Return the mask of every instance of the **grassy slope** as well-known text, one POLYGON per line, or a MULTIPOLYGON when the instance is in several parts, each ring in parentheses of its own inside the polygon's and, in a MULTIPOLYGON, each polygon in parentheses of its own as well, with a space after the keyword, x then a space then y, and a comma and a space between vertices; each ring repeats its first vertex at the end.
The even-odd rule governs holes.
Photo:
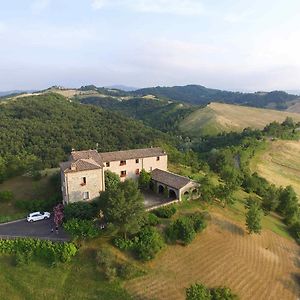
MULTIPOLYGON (((41 299, 51 299, 55 300, 66 299, 70 300, 85 299, 97 299, 108 300, 117 299, 123 300, 131 299, 127 292, 122 289, 119 283, 110 283, 105 280, 100 272, 96 270, 95 259, 95 249, 89 246, 83 246, 80 251, 79 255, 76 256, 71 263, 60 265, 56 267, 51 267, 38 263, 34 263, 28 266, 16 267, 14 265, 13 258, 8 256, 0 256, 0 299, 20 300, 26 299, 30 300, 41 299)), ((97 242, 99 247, 102 242, 100 239, 93 242, 97 242)))
POLYGON ((261 176, 265 178, 270 182, 278 186, 283 186, 292 185, 300 198, 300 141, 285 141, 280 140, 276 141, 270 142, 266 150, 258 154, 254 159, 251 164, 251 169, 258 172, 261 176))
POLYGON ((52 173, 59 171, 56 169, 47 170, 48 176, 44 176, 40 181, 34 181, 30 176, 21 176, 15 177, 6 181, 0 185, 0 191, 4 191, 8 190, 13 192, 14 198, 12 202, 8 202, 0 203, 0 222, 9 218, 12 219, 24 217, 25 212, 15 207, 14 204, 17 200, 38 200, 48 198, 55 192, 55 188, 51 185, 49 180, 52 173))
MULTIPOLYGON (((244 227, 243 200, 232 208, 223 209, 215 205, 209 209, 212 213, 212 220, 207 229, 202 233, 187 247, 177 246, 169 246, 153 261, 147 264, 151 271, 145 276, 130 281, 124 286, 139 299, 184 299, 185 288, 198 281, 212 287, 222 285, 227 285, 243 299, 295 299, 299 292, 293 276, 299 271, 294 262, 298 254, 299 248, 294 241, 287 239, 276 234, 267 228, 282 225, 281 221, 276 216, 264 217, 263 223, 264 229, 261 235, 248 235, 244 227)), ((184 203, 179 213, 188 213, 202 206, 193 202, 189 204, 184 203)))
POLYGON ((300 114, 280 111, 265 109, 261 109, 242 106, 217 103, 212 103, 207 106, 192 113, 180 123, 180 128, 182 131, 193 135, 206 134, 215 134, 224 131, 228 132, 231 131, 240 131, 247 127, 258 128, 262 128, 267 124, 276 121, 282 122, 288 116, 292 117, 296 121, 300 121, 300 114))

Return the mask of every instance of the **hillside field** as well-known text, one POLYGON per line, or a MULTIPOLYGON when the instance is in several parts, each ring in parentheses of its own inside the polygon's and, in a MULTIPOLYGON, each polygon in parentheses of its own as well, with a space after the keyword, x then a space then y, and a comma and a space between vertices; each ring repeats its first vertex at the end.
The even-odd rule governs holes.
POLYGON ((280 140, 276 141, 270 142, 266 150, 258 154, 251 164, 251 171, 257 171, 259 175, 265 178, 270 182, 278 186, 283 186, 292 185, 299 197, 300 197, 300 141, 289 141, 280 140))
POLYGON ((300 122, 300 114, 296 113, 281 111, 267 109, 263 109, 250 107, 217 103, 210 103, 209 105, 192 113, 183 120, 180 125, 180 129, 184 132, 191 135, 216 134, 220 132, 241 131, 247 127, 262 129, 265 125, 274 121, 283 122, 288 116, 293 118, 295 122, 300 122))
POLYGON ((227 285, 243 300, 263 299, 296 300, 300 291, 296 281, 300 278, 299 267, 299 246, 294 242, 278 235, 265 228, 260 235, 251 235, 247 234, 242 223, 230 220, 219 212, 215 211, 212 215, 212 220, 207 229, 202 233, 189 245, 185 247, 178 245, 169 247, 152 262, 146 265, 152 270, 145 276, 134 279, 125 285, 130 293, 137 299, 149 300, 154 299, 161 300, 166 299, 183 300, 185 295, 185 288, 196 282, 200 282, 210 287, 222 286, 227 285))

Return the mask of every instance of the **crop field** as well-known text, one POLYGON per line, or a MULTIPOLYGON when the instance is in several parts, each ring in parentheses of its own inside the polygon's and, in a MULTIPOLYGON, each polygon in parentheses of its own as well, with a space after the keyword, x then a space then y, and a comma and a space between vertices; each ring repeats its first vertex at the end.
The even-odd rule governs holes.
POLYGON ((278 186, 283 186, 292 185, 299 197, 300 197, 300 141, 273 141, 272 143, 271 141, 267 150, 257 156, 252 163, 251 167, 252 171, 257 171, 261 176, 265 178, 270 182, 278 186))
POLYGON ((300 292, 299 281, 300 277, 299 260, 299 253, 300 249, 295 242, 286 239, 268 230, 263 230, 262 235, 248 235, 240 224, 232 221, 218 213, 214 213, 211 222, 206 231, 202 233, 187 247, 179 246, 168 247, 163 253, 152 262, 147 264, 151 269, 148 275, 129 281, 125 287, 138 299, 185 299, 185 288, 196 282, 201 282, 211 287, 223 285, 231 287, 233 291, 239 295, 240 299, 282 299, 289 300, 296 299, 300 292))
POLYGON ((181 122, 180 127, 182 131, 192 135, 207 134, 216 134, 220 132, 241 131, 245 128, 248 127, 261 129, 273 121, 283 122, 288 115, 296 121, 300 121, 300 114, 291 112, 278 111, 267 109, 262 109, 250 107, 234 105, 218 103, 211 103, 204 108, 197 110, 191 114, 181 122))

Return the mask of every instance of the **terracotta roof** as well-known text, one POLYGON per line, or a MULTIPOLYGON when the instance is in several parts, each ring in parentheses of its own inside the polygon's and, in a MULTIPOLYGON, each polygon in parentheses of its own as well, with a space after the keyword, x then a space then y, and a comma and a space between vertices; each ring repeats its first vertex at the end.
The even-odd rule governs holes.
POLYGON ((86 150, 82 151, 72 151, 70 156, 70 160, 72 161, 76 161, 82 159, 93 159, 94 161, 95 162, 100 165, 104 165, 103 164, 101 157, 97 151, 98 150, 86 150))
POLYGON ((61 170, 66 173, 86 170, 91 170, 101 168, 104 166, 104 162, 118 161, 132 159, 136 159, 140 158, 162 156, 167 154, 160 148, 146 148, 144 149, 137 149, 121 151, 112 152, 98 153, 97 150, 72 151, 70 156, 69 161, 60 163, 61 170))
POLYGON ((103 162, 119 161, 122 160, 135 159, 149 157, 153 157, 166 155, 166 152, 161 149, 162 148, 157 147, 155 148, 136 149, 121 151, 109 152, 99 153, 101 157, 103 162))
POLYGON ((187 185, 189 183, 193 181, 188 178, 183 176, 181 176, 167 171, 159 170, 161 169, 156 169, 152 171, 151 175, 153 180, 157 181, 174 188, 176 189, 180 189, 187 185))
POLYGON ((79 159, 76 161, 70 161, 61 163, 60 166, 63 172, 67 173, 72 172, 84 171, 89 170, 100 169, 102 168, 102 164, 101 166, 97 163, 91 158, 87 159, 79 159))

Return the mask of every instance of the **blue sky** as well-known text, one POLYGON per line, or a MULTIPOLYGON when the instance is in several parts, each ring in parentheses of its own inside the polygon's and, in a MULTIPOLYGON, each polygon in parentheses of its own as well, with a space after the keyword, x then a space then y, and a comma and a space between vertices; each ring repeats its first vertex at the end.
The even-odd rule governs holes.
POLYGON ((138 87, 162 85, 182 85, 192 83, 218 88, 237 90, 249 90, 300 89, 300 0, 283 1, 279 0, 240 0, 66 0, 11 0, 0 3, 0 90, 23 89, 40 89, 55 85, 77 87, 87 84, 95 84, 99 86, 121 84, 138 87))

